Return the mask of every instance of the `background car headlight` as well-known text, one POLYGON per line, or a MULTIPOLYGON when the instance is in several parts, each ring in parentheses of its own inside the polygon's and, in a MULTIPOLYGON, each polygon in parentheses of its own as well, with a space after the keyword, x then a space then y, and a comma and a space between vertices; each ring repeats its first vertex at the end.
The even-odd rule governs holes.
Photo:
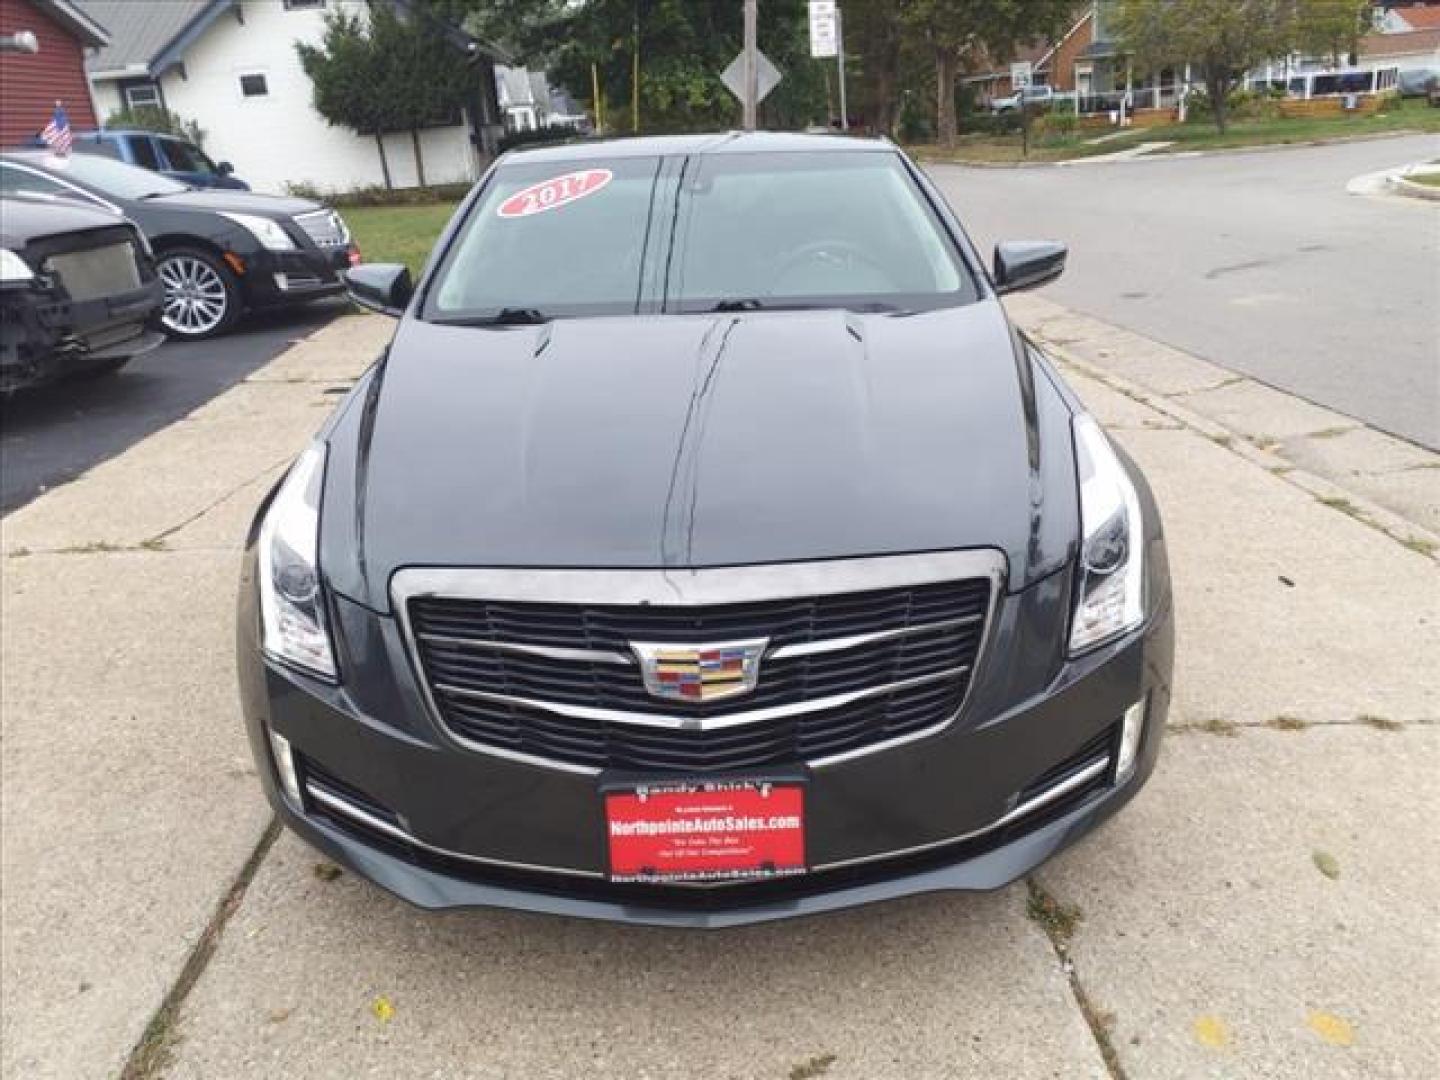
POLYGON ((34 275, 29 266, 14 252, 8 249, 0 249, 0 280, 8 284, 15 284, 27 282, 33 279, 34 275))
POLYGON ((336 679, 336 667, 328 630, 318 562, 319 507, 321 501, 326 454, 325 444, 316 442, 301 455, 281 485, 264 518, 258 540, 258 570, 264 651, 284 662, 330 680, 336 679))
POLYGON ((1082 537, 1076 606, 1073 616, 1069 647, 1072 656, 1097 646, 1137 627, 1143 619, 1143 528, 1139 499, 1133 484, 1101 428, 1091 416, 1083 415, 1074 418, 1073 427, 1080 492, 1082 537))
POLYGON ((284 251, 297 249, 295 243, 278 222, 264 217, 242 213, 221 211, 221 215, 250 232, 267 250, 284 251))

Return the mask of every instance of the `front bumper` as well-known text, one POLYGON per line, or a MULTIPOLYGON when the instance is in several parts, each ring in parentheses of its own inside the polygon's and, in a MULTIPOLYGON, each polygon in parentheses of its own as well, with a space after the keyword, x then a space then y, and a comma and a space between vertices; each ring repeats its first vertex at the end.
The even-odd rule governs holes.
POLYGON ((258 646, 251 555, 242 589, 239 621, 241 686, 248 732, 268 797, 285 823, 340 863, 422 908, 494 906, 657 925, 719 927, 815 913, 926 891, 996 889, 1022 875, 1114 813, 1145 783, 1156 761, 1170 697, 1172 623, 1162 550, 1150 617, 1136 633, 1073 662, 1062 659, 1055 629, 1070 607, 1068 571, 1000 599, 988 648, 963 711, 946 730, 921 740, 807 771, 807 845, 813 872, 802 877, 724 885, 621 885, 607 881, 601 788, 607 777, 579 775, 457 748, 429 717, 395 621, 336 597, 334 629, 345 683, 330 687, 263 658, 258 646), (1117 782, 1115 767, 1122 716, 1143 702, 1145 729, 1133 772, 1117 782), (292 747, 301 795, 297 802, 280 791, 270 737, 273 730, 292 747))
POLYGON ((106 361, 139 355, 152 350, 165 340, 150 324, 161 303, 164 289, 154 277, 135 290, 73 302, 61 293, 31 286, 7 288, 0 295, 0 390, 6 391, 56 380, 106 361))
POLYGON ((241 279, 248 306, 254 308, 271 308, 303 303, 341 293, 345 286, 339 274, 351 265, 351 247, 316 248, 312 246, 281 252, 264 250, 246 257, 246 270, 241 279))

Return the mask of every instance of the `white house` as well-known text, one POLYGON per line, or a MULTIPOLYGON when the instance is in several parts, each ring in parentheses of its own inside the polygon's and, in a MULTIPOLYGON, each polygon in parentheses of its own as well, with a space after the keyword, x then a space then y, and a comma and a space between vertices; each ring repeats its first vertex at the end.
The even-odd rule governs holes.
MULTIPOLYGON (((79 0, 86 12, 110 30, 111 42, 86 64, 101 119, 124 106, 163 105, 206 131, 206 151, 213 159, 233 162, 237 174, 259 191, 281 191, 294 183, 334 192, 384 184, 375 137, 330 124, 312 108, 312 84, 300 64, 295 42, 321 42, 326 9, 342 9, 366 16, 366 0, 79 0)), ((499 55, 478 40, 446 28, 475 61, 477 88, 472 107, 454 122, 423 129, 420 142, 427 184, 474 181, 492 154, 499 127, 492 66, 499 55)), ((414 186, 418 179, 410 134, 392 133, 383 137, 392 180, 396 187, 414 186)), ((408 10, 406 0, 390 0, 408 10)))

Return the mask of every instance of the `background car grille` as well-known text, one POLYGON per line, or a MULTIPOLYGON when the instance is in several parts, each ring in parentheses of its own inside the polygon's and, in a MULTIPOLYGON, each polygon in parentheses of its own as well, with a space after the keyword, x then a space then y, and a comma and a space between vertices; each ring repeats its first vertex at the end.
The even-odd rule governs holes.
POLYGON ((587 606, 421 597, 409 600, 409 620, 423 671, 444 724, 469 742, 581 767, 708 771, 794 763, 848 752, 934 727, 951 717, 962 703, 983 635, 990 601, 990 580, 979 578, 839 595, 698 607, 587 606), (660 700, 647 693, 629 642, 692 644, 768 637, 772 655, 779 649, 876 634, 893 635, 802 656, 766 655, 756 689, 745 696, 705 703, 660 700), (781 713, 710 730, 681 729, 645 723, 652 717, 716 718, 776 707, 781 713), (613 655, 628 662, 607 662, 566 654, 567 649, 613 655), (559 656, 513 650, 523 645, 559 650, 559 656), (612 710, 613 716, 574 715, 590 709, 612 710))
POLYGON ((324 210, 297 215, 294 220, 316 246, 323 248, 346 247, 350 241, 350 234, 342 218, 333 210, 324 210))

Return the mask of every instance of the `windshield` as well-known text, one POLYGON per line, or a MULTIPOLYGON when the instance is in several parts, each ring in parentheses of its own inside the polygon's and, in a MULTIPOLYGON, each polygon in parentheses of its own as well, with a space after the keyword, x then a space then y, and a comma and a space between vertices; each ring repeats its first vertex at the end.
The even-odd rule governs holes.
POLYGON ((159 140, 170 166, 174 171, 196 173, 214 173, 216 170, 214 164, 201 151, 189 144, 171 139, 159 140))
POLYGON ((174 194, 189 190, 186 186, 152 172, 105 157, 92 154, 73 154, 66 158, 51 157, 44 160, 44 166, 58 175, 92 187, 103 194, 122 199, 140 199, 152 195, 174 194))
POLYGON ((534 321, 545 318, 654 310, 677 312, 838 307, 859 310, 915 310, 969 302, 977 293, 956 249, 895 152, 807 151, 696 155, 682 161, 651 157, 503 166, 467 217, 438 272, 424 314, 439 321, 534 321))

